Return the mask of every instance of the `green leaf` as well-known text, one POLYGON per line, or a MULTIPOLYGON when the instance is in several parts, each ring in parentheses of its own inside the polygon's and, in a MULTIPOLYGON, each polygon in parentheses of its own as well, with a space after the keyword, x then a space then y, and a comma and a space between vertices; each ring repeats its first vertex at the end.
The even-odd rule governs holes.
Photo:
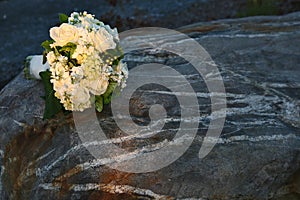
POLYGON ((114 60, 112 64, 115 66, 117 66, 119 63, 124 57, 123 55, 114 60))
POLYGON ((97 111, 100 112, 103 110, 103 97, 101 96, 95 96, 95 106, 97 111))
POLYGON ((52 40, 44 40, 46 41, 42 42, 41 46, 48 52, 49 52, 53 49, 49 46, 55 42, 52 40))
POLYGON ((117 66, 121 59, 123 59, 124 55, 122 48, 118 45, 115 49, 109 49, 104 52, 105 53, 100 54, 100 56, 107 64, 117 66))
POLYGON ((61 23, 68 23, 68 16, 66 14, 60 13, 59 14, 59 19, 61 23))
POLYGON ((63 110, 63 107, 59 100, 54 95, 55 91, 53 89, 53 85, 50 81, 50 77, 51 75, 50 71, 42 71, 44 72, 40 72, 39 74, 43 82, 45 90, 45 98, 44 96, 45 102, 45 109, 43 118, 45 119, 49 119, 56 115, 58 113, 63 110))
POLYGON ((60 56, 59 49, 61 49, 61 47, 57 46, 55 47, 54 48, 54 52, 55 56, 58 56, 56 57, 60 56))
POLYGON ((77 61, 76 59, 69 59, 69 65, 72 66, 70 65, 74 66, 78 66, 77 61))
POLYGON ((71 59, 72 54, 75 52, 77 45, 73 43, 70 42, 68 43, 58 50, 60 54, 66 56, 70 59, 71 59))
POLYGON ((105 104, 109 104, 111 102, 112 94, 116 87, 117 87, 117 83, 115 82, 110 82, 110 83, 106 91, 103 95, 103 103, 105 104))

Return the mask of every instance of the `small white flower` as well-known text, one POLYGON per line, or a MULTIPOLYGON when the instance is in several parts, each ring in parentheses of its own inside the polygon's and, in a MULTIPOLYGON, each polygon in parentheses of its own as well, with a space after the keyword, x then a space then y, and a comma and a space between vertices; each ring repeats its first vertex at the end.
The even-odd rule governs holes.
POLYGON ((53 65, 54 66, 49 69, 51 69, 52 77, 57 80, 63 79, 67 79, 69 77, 69 73, 66 69, 66 67, 63 63, 59 62, 58 62, 53 65))
POLYGON ((55 64, 53 63, 57 61, 57 59, 53 51, 52 51, 48 53, 46 57, 47 57, 47 62, 51 65, 55 64))
POLYGON ((75 82, 79 82, 84 76, 84 73, 81 67, 73 67, 71 71, 72 71, 71 74, 71 76, 75 82))
POLYGON ((57 57, 57 59, 60 63, 65 64, 67 64, 68 60, 69 59, 65 56, 60 55, 60 56, 57 57))

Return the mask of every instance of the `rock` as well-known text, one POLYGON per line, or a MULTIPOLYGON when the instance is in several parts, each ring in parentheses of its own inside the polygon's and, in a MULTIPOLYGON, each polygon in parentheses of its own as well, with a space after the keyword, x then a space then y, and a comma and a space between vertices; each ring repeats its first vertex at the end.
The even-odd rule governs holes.
MULTIPOLYGON (((0 107, 1 111, 0 122, 0 161, 1 171, 0 192, 2 199, 184 199, 188 198, 207 199, 299 199, 300 141, 299 91, 300 87, 299 49, 297 45, 300 41, 300 12, 280 17, 258 17, 224 20, 193 24, 178 29, 198 41, 210 54, 220 70, 226 88, 227 108, 227 116, 221 136, 215 140, 217 144, 205 158, 199 158, 198 154, 206 133, 209 123, 212 118, 210 95, 201 76, 191 69, 191 65, 181 58, 160 50, 142 52, 138 51, 129 53, 125 58, 131 71, 137 65, 154 62, 171 66, 183 75, 193 87, 198 99, 201 115, 197 132, 192 144, 182 156, 171 164, 154 172, 142 173, 130 173, 110 168, 108 165, 115 162, 112 158, 106 157, 99 159, 94 158, 86 148, 89 144, 81 142, 77 127, 71 115, 59 115, 54 120, 42 121, 44 101, 39 97, 43 95, 43 86, 41 82, 30 80, 25 80, 23 74, 19 75, 0 92, 0 107)), ((164 87, 153 84, 141 87, 132 96, 130 107, 132 117, 137 124, 146 126, 149 122, 149 107, 154 104, 162 104, 166 109, 166 121, 162 131, 149 138, 136 138, 119 129, 109 106, 97 116, 103 130, 109 139, 101 143, 95 143, 95 147, 109 145, 115 142, 119 147, 132 151, 119 159, 127 159, 161 149, 167 140, 179 145, 185 145, 185 138, 177 138, 173 137, 179 129, 181 113, 178 98, 191 93, 179 93, 175 95, 164 87)), ((174 81, 178 87, 183 83, 174 81)), ((184 42, 179 40, 172 43, 184 42)), ((103 155, 108 152, 100 151, 103 155)))
MULTIPOLYGON (((137 1, 129 0, 123 1, 113 0, 109 0, 82 2, 69 0, 62 2, 54 2, 50 0, 39 1, 35 0, 27 0, 25 5, 23 0, 2 0, 0 3, 1 12, 0 17, 1 26, 0 27, 1 36, 0 41, 1 44, 0 49, 0 89, 21 72, 24 58, 29 55, 40 54, 43 50, 40 45, 44 40, 49 39, 49 28, 58 23, 58 13, 64 13, 68 14, 74 11, 81 11, 86 10, 94 14, 103 21, 122 31, 133 28, 149 26, 176 28, 184 25, 202 21, 242 16, 256 13, 248 13, 249 7, 245 1, 233 0, 225 2, 217 0, 191 0, 183 2, 179 0, 166 0, 162 1, 158 0, 146 1, 137 1), (15 13, 22 13, 20 15, 15 13)), ((262 11, 256 14, 260 14, 277 15, 300 10, 300 5, 298 0, 288 0, 284 1, 274 0, 267 0, 272 4, 271 9, 259 5, 254 8, 262 11)))

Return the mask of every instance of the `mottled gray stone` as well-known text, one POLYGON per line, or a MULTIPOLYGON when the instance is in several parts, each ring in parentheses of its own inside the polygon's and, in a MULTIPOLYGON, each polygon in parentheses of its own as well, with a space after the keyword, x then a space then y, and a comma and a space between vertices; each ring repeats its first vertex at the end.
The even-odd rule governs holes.
MULTIPOLYGON (((150 62, 164 63, 173 67, 183 74, 194 88, 200 104, 201 116, 197 135, 192 144, 185 154, 172 164, 155 172, 135 174, 113 170, 104 165, 110 160, 94 159, 81 143, 70 115, 61 115, 50 121, 42 121, 43 101, 39 96, 43 94, 43 86, 39 81, 25 80, 22 73, 3 89, 0 94, 0 155, 1 177, 0 192, 2 199, 156 199, 285 199, 300 199, 300 131, 300 106, 299 102, 300 86, 300 52, 297 46, 300 42, 300 12, 280 17, 257 17, 241 19, 225 20, 194 24, 179 29, 188 34, 200 43, 210 54, 217 64, 223 78, 227 95, 227 115, 224 129, 213 150, 203 159, 199 159, 198 154, 210 120, 210 101, 208 92, 200 75, 186 76, 195 72, 185 60, 160 51, 158 56, 152 52, 133 52, 125 57, 130 69, 139 64, 150 62)), ((124 148, 133 148, 148 145, 159 146, 166 138, 171 140, 179 126, 180 110, 175 97, 164 88, 153 85, 141 87, 133 96, 131 104, 131 115, 137 123, 148 124, 148 109, 152 103, 161 103, 167 108, 169 120, 161 133, 147 140, 135 140, 125 139, 118 144, 124 148)), ((115 124, 109 106, 98 117, 101 125, 109 138, 126 136, 115 124)))
MULTIPOLYGON (((58 13, 64 13, 68 14, 74 11, 82 11, 86 10, 96 15, 96 17, 107 23, 121 31, 127 30, 132 28, 150 26, 174 28, 201 21, 205 21, 219 19, 236 17, 241 13, 247 12, 247 5, 246 1, 234 0, 229 1, 209 0, 191 0, 187 1, 179 0, 154 0, 150 1, 146 0, 112 0, 80 1, 66 0, 62 1, 44 0, 27 0, 25 4, 23 0, 0 0, 0 30, 1 34, 0 41, 1 44, 0 49, 0 89, 21 72, 24 58, 29 55, 40 54, 42 51, 41 42, 49 38, 48 29, 58 23, 58 13)), ((273 2, 274 6, 278 8, 274 14, 283 14, 300 10, 300 4, 298 0, 287 0, 283 1, 275 0, 273 2)), ((267 9, 265 14, 270 14, 267 9)))

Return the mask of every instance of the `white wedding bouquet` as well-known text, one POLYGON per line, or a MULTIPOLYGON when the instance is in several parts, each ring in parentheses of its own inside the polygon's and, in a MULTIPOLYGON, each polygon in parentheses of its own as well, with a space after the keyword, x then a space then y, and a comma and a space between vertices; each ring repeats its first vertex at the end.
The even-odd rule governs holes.
POLYGON ((125 87, 128 74, 126 63, 122 62, 123 53, 119 43, 119 36, 116 28, 112 29, 109 26, 98 20, 92 15, 85 12, 81 13, 73 12, 69 17, 60 13, 61 26, 50 28, 50 36, 51 40, 46 40, 41 44, 45 48, 43 63, 49 66, 49 70, 40 72, 39 74, 45 85, 46 95, 45 94, 46 106, 44 118, 51 118, 57 113, 62 110, 77 111, 82 111, 95 105, 96 109, 101 112, 104 104, 110 103, 113 91, 117 88, 121 89, 125 87))

